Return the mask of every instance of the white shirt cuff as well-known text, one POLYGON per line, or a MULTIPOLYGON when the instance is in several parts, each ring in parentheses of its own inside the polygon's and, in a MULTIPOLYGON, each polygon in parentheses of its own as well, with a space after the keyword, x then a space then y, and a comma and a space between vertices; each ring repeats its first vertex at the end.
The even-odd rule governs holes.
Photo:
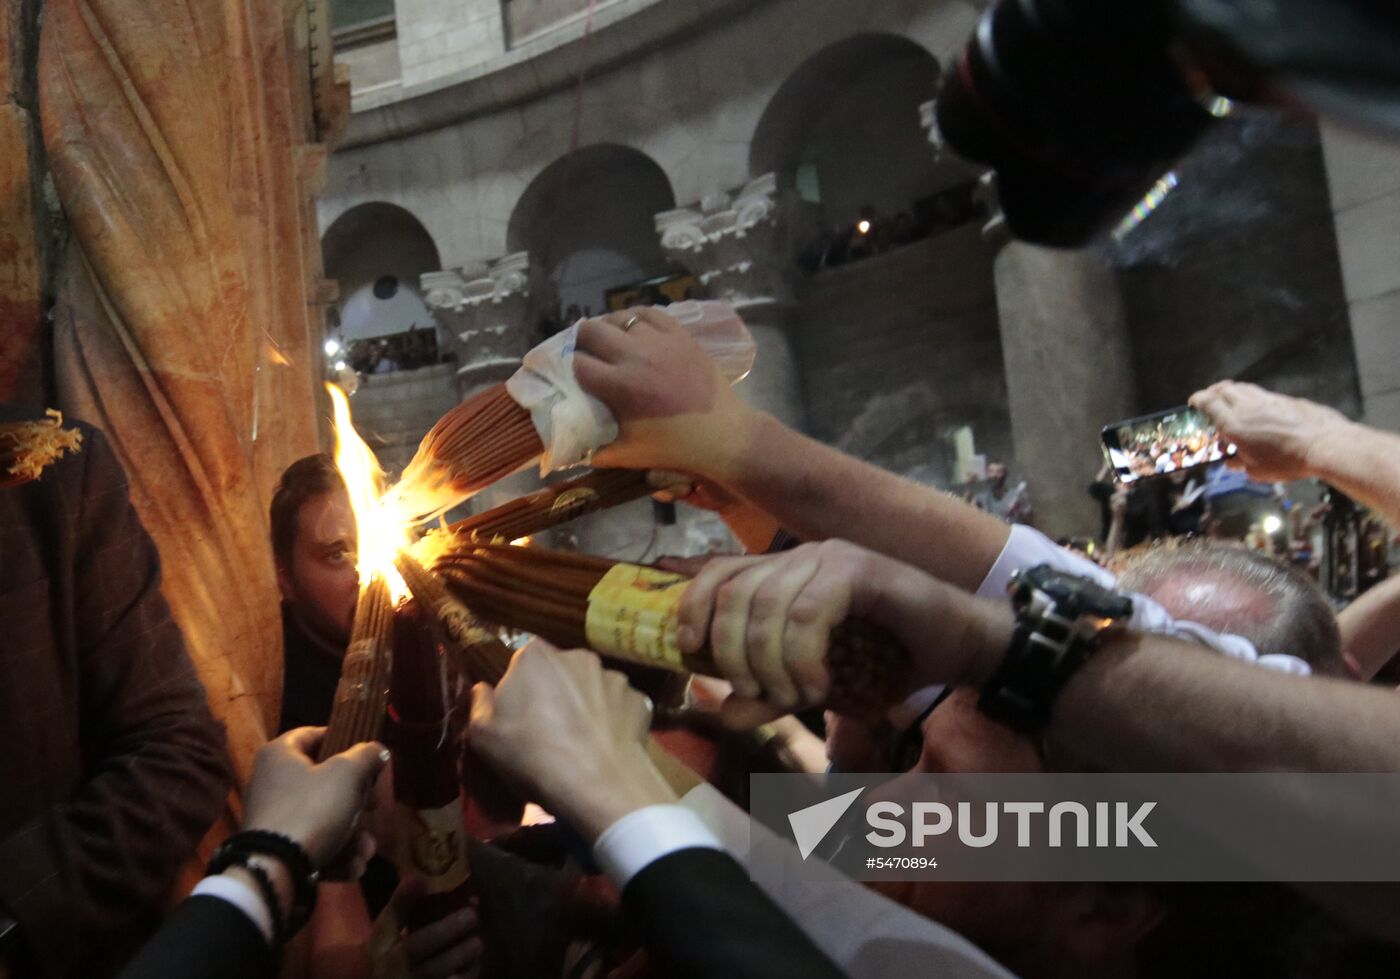
MULTIPOLYGON (((1043 534, 1023 525, 1013 525, 1002 552, 977 591, 980 597, 1005 597, 1012 577, 1019 571, 1046 564, 1062 572, 1092 579, 1103 587, 1115 590, 1118 581, 1114 575, 1091 561, 1057 545, 1043 534)), ((1217 632, 1197 623, 1175 619, 1159 604, 1147 596, 1131 593, 1134 604, 1133 616, 1128 625, 1135 632, 1157 634, 1193 642, 1230 657, 1279 671, 1299 675, 1309 675, 1312 671, 1305 661, 1295 656, 1272 652, 1263 656, 1246 637, 1217 632)))
POLYGON ((270 946, 274 941, 274 929, 272 915, 261 894, 243 882, 224 875, 215 875, 204 878, 196 885, 190 896, 210 896, 230 903, 244 913, 258 929, 270 946))
POLYGON ((600 835, 593 848, 595 862, 621 892, 633 877, 651 863, 680 850, 695 848, 724 849, 715 835, 695 813, 677 804, 649 806, 632 812, 618 820, 600 835))
POLYGON ((1001 553, 976 592, 979 597, 994 598, 1006 598, 1011 580, 1018 572, 1047 564, 1064 573, 1090 578, 1103 587, 1111 589, 1117 585, 1114 575, 1090 560, 1057 545, 1050 538, 1028 526, 1018 524, 1012 526, 1006 543, 1001 553))

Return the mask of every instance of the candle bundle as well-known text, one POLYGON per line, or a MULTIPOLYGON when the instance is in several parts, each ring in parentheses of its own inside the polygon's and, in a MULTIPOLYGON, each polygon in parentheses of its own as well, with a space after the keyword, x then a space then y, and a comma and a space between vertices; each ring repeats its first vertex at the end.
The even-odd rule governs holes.
POLYGON ((0 423, 0 488, 21 484, 39 478, 44 468, 70 451, 79 451, 83 435, 79 430, 62 428, 62 414, 50 408, 43 420, 0 423))
MULTIPOLYGON (((588 648, 630 662, 682 672, 722 675, 705 649, 694 655, 681 653, 676 638, 678 608, 688 577, 590 556, 500 545, 465 547, 439 558, 435 569, 448 589, 483 617, 506 626, 534 633, 560 646, 588 648)), ((859 620, 848 620, 833 629, 826 663, 832 677, 831 706, 839 711, 886 707, 902 696, 908 673, 908 654, 885 630, 859 620)))
POLYGON ((411 928, 421 928, 468 904, 469 865, 457 766, 458 746, 449 733, 446 679, 426 610, 411 600, 395 611, 393 626, 393 644, 396 654, 391 677, 391 696, 396 721, 393 778, 400 819, 396 860, 402 872, 423 877, 428 894, 413 907, 406 923, 411 928))
POLYGON ((392 662, 392 633, 394 614, 388 585, 383 576, 377 575, 361 591, 357 605, 350 642, 343 662, 327 731, 321 745, 320 760, 325 760, 359 743, 375 740, 379 737, 388 696, 389 674, 392 662))
POLYGON ((528 412, 513 400, 503 383, 481 392, 449 410, 426 435, 397 485, 385 497, 396 512, 415 519, 426 519, 449 510, 471 494, 527 466, 542 454, 544 447, 528 412))
POLYGON ((466 606, 450 593, 439 578, 427 571, 413 558, 404 552, 397 556, 396 565, 417 602, 436 619, 444 645, 456 668, 472 682, 497 683, 508 667, 512 652, 499 638, 484 628, 466 606))
POLYGON ((450 537, 441 547, 450 550, 454 542, 461 544, 509 542, 556 527, 582 516, 634 501, 653 493, 646 471, 620 470, 598 470, 582 476, 563 481, 450 525, 447 530, 450 537))

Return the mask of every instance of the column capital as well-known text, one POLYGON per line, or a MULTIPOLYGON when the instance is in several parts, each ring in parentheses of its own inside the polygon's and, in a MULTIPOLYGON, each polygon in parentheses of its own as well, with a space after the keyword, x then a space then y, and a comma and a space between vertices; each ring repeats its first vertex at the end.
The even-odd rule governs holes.
POLYGON ((937 122, 937 100, 935 99, 921 104, 919 108, 921 125, 927 132, 929 141, 940 157, 944 151, 946 144, 937 122))
POLYGON ((426 302, 445 329, 459 362, 458 379, 464 393, 511 376, 536 340, 535 312, 548 283, 542 270, 535 266, 528 252, 519 252, 459 269, 427 273, 420 278, 426 302))
POLYGON ((736 190, 709 194, 699 204, 656 214, 656 228, 667 257, 695 273, 711 296, 738 304, 789 302, 792 294, 791 281, 795 268, 790 228, 776 174, 770 173, 758 177, 736 190))
POLYGON ((995 172, 986 172, 979 180, 974 199, 984 206, 987 218, 981 230, 983 239, 994 253, 998 253, 1014 240, 1002 210, 995 172))
POLYGON ((529 296, 540 279, 539 270, 535 269, 528 252, 519 252, 490 261, 453 270, 425 273, 420 279, 427 303, 431 308, 458 312, 487 303, 498 305, 517 295, 529 296))

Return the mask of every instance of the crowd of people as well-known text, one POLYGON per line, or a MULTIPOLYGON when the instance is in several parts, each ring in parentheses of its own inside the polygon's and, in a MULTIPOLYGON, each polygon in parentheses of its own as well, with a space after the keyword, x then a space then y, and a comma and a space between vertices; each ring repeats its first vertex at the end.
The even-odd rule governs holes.
POLYGON ((807 273, 851 264, 924 239, 967 223, 985 211, 975 197, 975 184, 966 184, 937 193, 919 201, 911 209, 901 210, 892 215, 871 204, 861 205, 856 221, 837 224, 830 230, 817 233, 804 245, 799 254, 799 264, 807 273))
POLYGON ((445 358, 439 348, 437 332, 434 327, 421 328, 416 326, 407 331, 383 337, 354 340, 349 345, 345 361, 351 369, 361 375, 381 374, 405 370, 414 370, 440 363, 445 358))
MULTIPOLYGON (((1189 970, 1226 975, 1376 976, 1394 974, 1400 889, 1255 885, 962 884, 928 881, 877 890, 849 881, 812 895, 749 879, 734 834, 743 809, 716 788, 754 770, 871 772, 1238 771, 1392 771, 1399 762, 1394 694, 1367 681, 1400 651, 1400 598, 1355 605, 1338 615, 1312 579, 1267 554, 1215 539, 1122 551, 1105 568, 1006 518, 1030 514, 1028 497, 995 465, 977 505, 900 479, 804 437, 745 405, 700 355, 692 337, 660 310, 636 310, 588 321, 580 331, 578 379, 620 418, 622 438, 599 454, 598 464, 686 474, 665 480, 669 493, 721 513, 750 554, 701 561, 679 611, 682 651, 708 646, 726 675, 680 695, 612 671, 594 654, 527 645, 498 686, 479 685, 463 698, 461 773, 477 877, 475 904, 426 927, 399 930, 398 945, 412 976, 517 975, 1178 976, 1189 970), (1136 629, 1104 638, 1034 729, 1008 723, 985 707, 1018 624, 1003 596, 1016 568, 1044 562, 1134 598, 1136 629), (820 737, 798 718, 825 703, 832 682, 824 663, 830 628, 853 613, 880 621, 914 656, 905 700, 881 718, 826 712, 820 737), (686 720, 686 741, 658 741, 653 703, 686 720), (539 804, 558 822, 525 826, 525 801, 539 804), (576 863, 575 838, 591 849, 593 868, 576 863), (1275 737, 1279 716, 1290 717, 1290 738, 1275 737)), ((297 839, 313 865, 367 872, 360 887, 326 883, 309 926, 308 974, 351 975, 379 920, 423 901, 422 885, 371 854, 393 851, 393 828, 359 812, 384 761, 377 744, 317 766, 310 759, 331 704, 357 598, 353 517, 333 463, 313 456, 285 474, 271 517, 285 608, 287 673, 282 736, 262 754, 243 824, 297 839)), ((1201 392, 1196 401, 1237 444, 1246 470, 1268 480, 1323 478, 1400 520, 1390 469, 1400 465, 1400 437, 1364 428, 1325 409, 1240 384, 1201 392), (1363 440, 1386 466, 1318 447, 1363 440)), ((237 864, 207 878, 128 969, 128 975, 249 975, 228 963, 235 948, 266 958, 272 926, 245 867, 237 864)), ((296 875, 267 855, 275 903, 293 907, 296 875)), ((1337 819, 1386 818, 1378 813, 1336 813, 1337 819)))
MULTIPOLYGON (((908 773, 1400 773, 1400 712, 1388 670, 1400 655, 1400 580, 1362 569, 1374 538, 1358 515, 1400 526, 1400 435, 1362 425, 1325 406, 1226 380, 1193 395, 1191 403, 1238 452, 1224 467, 1156 474, 1125 492, 1102 474, 1093 491, 1105 508, 1104 552, 1091 557, 1037 532, 1028 488, 995 464, 965 498, 910 482, 800 434, 740 399, 691 335, 661 309, 639 308, 585 320, 577 334, 575 378, 618 421, 618 439, 595 454, 596 466, 655 472, 668 497, 718 512, 745 552, 665 565, 693 574, 677 609, 676 654, 688 663, 703 654, 721 676, 682 684, 537 641, 516 652, 500 681, 448 690, 452 710, 433 741, 451 748, 466 817, 446 835, 463 838, 472 873, 454 907, 396 860, 411 832, 390 802, 410 725, 390 710, 379 741, 320 758, 358 605, 357 533, 345 486, 330 459, 311 456, 284 472, 269 513, 286 646, 280 734, 262 748, 236 808, 225 742, 161 591, 159 558, 132 505, 121 468, 99 430, 80 424, 81 444, 33 479, 0 488, 0 548, 7 578, 0 599, 0 699, 7 736, 0 815, 0 976, 242 979, 280 974, 319 977, 869 977, 1376 977, 1400 974, 1400 882, 1204 884, 912 880, 874 886, 834 877, 821 885, 749 874, 757 843, 797 868, 805 856, 748 822, 742 786, 753 771, 868 773, 875 784, 908 773), (849 618, 863 618, 906 654, 879 710, 851 710, 833 695, 832 638, 849 618), (1325 501, 1293 507, 1295 526, 1322 529, 1318 578, 1333 586, 1348 563, 1350 600, 1337 602, 1300 563, 1304 534, 1263 523, 1283 501, 1274 487, 1308 480, 1330 487, 1325 501), (181 868, 198 853, 210 858, 194 889, 180 885, 181 868)), ((1280 784, 1268 811, 1301 812, 1341 833, 1390 830, 1391 808, 1352 798, 1291 793, 1280 784)), ((375 348, 362 363, 403 365, 404 351, 375 348)), ((219 533, 191 514, 191 535, 219 533)), ((0 423, 33 418, 3 407, 0 423)))
MULTIPOLYGON (((472 903, 424 924, 425 885, 378 856, 396 852, 382 746, 372 743, 319 763, 313 760, 333 699, 358 595, 354 523, 343 483, 328 458, 311 457, 286 472, 270 513, 286 633, 285 733, 262 751, 237 832, 199 885, 133 959, 125 958, 152 921, 157 898, 218 813, 226 784, 220 738, 157 589, 153 548, 132 516, 121 477, 96 430, 81 454, 57 463, 43 480, 0 496, 7 545, 64 524, 41 516, 96 481, 109 487, 65 550, 30 546, 48 562, 35 579, 73 581, 57 606, 18 636, 34 671, 66 664, 55 689, 92 690, 56 704, 47 735, 32 723, 26 792, 6 795, 9 862, 0 897, 18 940, 3 953, 12 974, 100 974, 124 960, 126 976, 267 976, 278 958, 298 956, 305 975, 371 975, 375 941, 394 950, 409 975, 969 976, 1394 975, 1400 888, 1388 886, 969 884, 922 881, 876 890, 849 880, 812 894, 748 878, 740 793, 721 793, 753 770, 873 772, 1236 771, 1395 771, 1400 764, 1400 719, 1391 690, 1370 682, 1400 650, 1400 594, 1380 586, 1338 614, 1313 580, 1271 556, 1204 536, 1184 546, 1126 549, 1104 567, 1011 520, 1030 516, 1028 495, 995 466, 976 504, 901 479, 805 437, 741 401, 681 325, 653 308, 588 320, 578 335, 576 377, 618 417, 621 433, 596 464, 673 473, 669 494, 718 511, 750 554, 704 561, 679 608, 681 652, 709 651, 725 678, 682 692, 641 680, 645 694, 592 653, 525 647, 500 682, 463 692, 458 731, 474 878, 472 903), (1040 564, 1133 599, 1129 628, 1097 635, 1079 667, 1018 721, 993 709, 1026 621, 1003 597, 1017 570, 1040 564), (832 690, 825 657, 832 627, 854 614, 880 624, 912 655, 902 700, 882 716, 826 712, 817 735, 807 723, 832 690), (653 735, 654 705, 688 721, 681 732, 653 735), (98 755, 56 765, 66 738, 98 755), (146 554, 142 576, 102 570, 146 554), (529 801, 556 821, 526 818, 529 801)), ((1199 393, 1193 401, 1239 447, 1238 466, 1259 482, 1320 478, 1392 521, 1400 520, 1400 437, 1358 425, 1327 408, 1229 382, 1199 393)), ((1326 812, 1340 822, 1389 818, 1384 812, 1326 812)))

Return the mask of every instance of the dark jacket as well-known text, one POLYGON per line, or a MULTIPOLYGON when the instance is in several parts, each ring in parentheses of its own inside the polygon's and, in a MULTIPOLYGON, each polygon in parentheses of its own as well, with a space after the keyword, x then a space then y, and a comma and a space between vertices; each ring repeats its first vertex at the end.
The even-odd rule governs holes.
MULTIPOLYGON (((0 907, 20 923, 28 963, 22 974, 93 977, 109 974, 145 938, 182 864, 223 809, 230 780, 224 732, 209 710, 207 698, 162 594, 157 552, 131 505, 124 473, 101 433, 82 425, 83 447, 50 466, 37 481, 0 490, 0 813, 0 907)), ((0 421, 35 417, 0 405, 0 421)))
POLYGON ((845 974, 816 947, 808 936, 751 881, 745 871, 730 855, 718 850, 698 848, 676 851, 646 866, 629 881, 622 895, 624 904, 641 927, 647 948, 662 966, 659 974, 684 979, 751 979, 835 979, 845 974))

